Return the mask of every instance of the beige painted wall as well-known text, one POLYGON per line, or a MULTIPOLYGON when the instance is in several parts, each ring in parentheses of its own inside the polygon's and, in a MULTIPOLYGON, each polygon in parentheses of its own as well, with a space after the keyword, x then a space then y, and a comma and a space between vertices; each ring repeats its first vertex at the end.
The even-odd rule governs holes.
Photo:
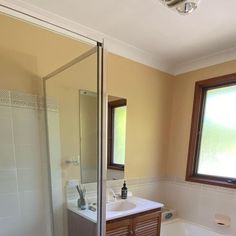
POLYGON ((0 42, 0 89, 7 89, 36 94, 42 93, 42 87, 41 78, 71 60, 93 47, 93 45, 85 44, 59 34, 44 29, 2 14, 0 14, 0 33, 1 37, 0 42))
POLYGON ((14 90, 28 93, 37 94, 41 93, 42 84, 40 78, 36 75, 31 72, 35 69, 37 65, 37 61, 35 57, 32 57, 23 53, 18 53, 11 51, 11 52, 0 49, 0 89, 14 90))
POLYGON ((108 94, 113 96, 127 98, 127 120, 126 155, 125 178, 159 177, 165 175, 166 168, 168 137, 168 132, 170 121, 172 82, 174 77, 167 74, 130 60, 113 54, 108 54, 108 94))
MULTIPOLYGON (((38 76, 42 77, 46 75, 61 66, 90 49, 94 45, 89 45, 85 43, 81 43, 78 41, 73 39, 42 28, 26 22, 20 20, 16 20, 15 18, 0 14, 0 33, 1 37, 0 42, 0 51, 4 50, 8 55, 10 59, 12 55, 12 51, 15 54, 23 54, 33 58, 37 63, 32 67, 25 64, 24 65, 30 73, 34 74, 38 76)), ((16 58, 15 56, 11 59, 14 60, 18 63, 21 63, 21 58, 16 58)), ((30 66, 33 63, 29 62, 30 66)))
POLYGON ((187 73, 177 76, 173 83, 173 100, 171 118, 171 126, 169 135, 170 139, 169 150, 167 165, 167 172, 168 176, 175 176, 183 178, 185 175, 187 160, 189 140, 191 124, 192 108, 193 104, 194 90, 195 82, 198 81, 236 72, 236 60, 228 62, 187 73))

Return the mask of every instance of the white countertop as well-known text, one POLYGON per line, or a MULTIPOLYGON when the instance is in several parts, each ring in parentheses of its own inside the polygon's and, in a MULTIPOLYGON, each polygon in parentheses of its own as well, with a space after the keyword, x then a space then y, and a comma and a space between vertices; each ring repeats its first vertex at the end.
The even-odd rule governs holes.
POLYGON ((67 209, 83 217, 88 220, 93 221, 91 222, 97 223, 97 212, 92 211, 87 208, 86 210, 80 210, 77 205, 77 201, 69 201, 68 204, 67 209))
MULTIPOLYGON (((136 207, 130 210, 122 211, 107 211, 106 214, 106 221, 111 220, 139 213, 146 211, 155 209, 160 208, 164 206, 162 203, 152 201, 137 197, 128 197, 128 199, 124 200, 120 199, 115 202, 118 202, 127 201, 136 204, 136 207)), ((97 222, 97 212, 94 212, 88 209, 84 210, 80 210, 77 206, 77 205, 76 201, 72 201, 68 202, 68 209, 77 214, 95 223, 97 222)), ((114 202, 109 202, 111 203, 107 203, 107 206, 114 203, 114 202)))

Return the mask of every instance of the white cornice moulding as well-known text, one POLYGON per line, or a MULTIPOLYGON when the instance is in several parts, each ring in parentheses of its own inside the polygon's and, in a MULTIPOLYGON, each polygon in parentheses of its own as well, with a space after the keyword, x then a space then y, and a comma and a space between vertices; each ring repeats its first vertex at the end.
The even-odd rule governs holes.
POLYGON ((223 51, 189 62, 179 64, 172 64, 166 61, 164 61, 157 55, 151 53, 143 50, 107 35, 75 22, 67 19, 45 10, 19 0, 0 0, 0 12, 4 13, 46 28, 50 30, 55 31, 64 35, 75 38, 79 40, 86 41, 89 43, 95 43, 95 41, 101 42, 105 41, 106 50, 113 53, 135 61, 167 73, 173 75, 177 75, 207 67, 236 59, 236 48, 223 51), (87 39, 83 38, 87 36, 87 39))
POLYGON ((178 64, 172 67, 173 69, 172 71, 173 75, 178 75, 189 72, 201 69, 219 64, 220 64, 234 60, 236 60, 236 47, 215 53, 211 55, 200 58, 193 61, 187 62, 189 63, 178 64))
POLYGON ((157 56, 146 51, 136 48, 136 47, 119 40, 112 38, 108 36, 105 36, 106 47, 109 52, 113 53, 118 55, 132 60, 137 62, 148 66, 159 70, 167 73, 171 74, 171 69, 165 61, 161 61, 157 56))
POLYGON ((90 42, 93 40, 100 42, 105 41, 106 49, 110 52, 125 57, 143 64, 168 73, 169 69, 165 63, 159 61, 157 57, 148 52, 137 48, 131 45, 121 41, 97 31, 90 28, 77 23, 40 8, 34 6, 30 4, 17 0, 0 0, 0 11, 7 14, 14 16, 23 20, 29 21, 36 24, 54 31, 61 33, 70 37, 76 38, 84 41, 84 38, 79 36, 79 35, 87 37, 87 41, 90 42), (73 32, 66 31, 68 30, 73 32), (5 6, 9 8, 5 8, 5 6), (33 18, 29 16, 35 17, 33 18), (50 25, 50 23, 54 25, 50 25))

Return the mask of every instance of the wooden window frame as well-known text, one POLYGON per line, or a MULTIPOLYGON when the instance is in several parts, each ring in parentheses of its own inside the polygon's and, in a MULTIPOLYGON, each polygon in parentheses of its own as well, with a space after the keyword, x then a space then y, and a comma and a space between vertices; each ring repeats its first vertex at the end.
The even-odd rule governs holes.
POLYGON ((124 171, 124 165, 122 165, 114 163, 113 151, 114 149, 114 112, 115 108, 125 106, 127 105, 127 103, 126 99, 121 99, 109 102, 108 103, 108 142, 108 148, 107 153, 108 159, 107 168, 117 170, 124 171))
POLYGON ((187 166, 186 173, 186 181, 196 182, 206 184, 219 186, 224 187, 232 188, 236 188, 236 183, 235 179, 226 178, 222 177, 205 175, 199 174, 197 172, 199 157, 199 152, 203 122, 205 106, 207 90, 211 89, 225 87, 233 85, 236 85, 236 73, 231 74, 209 79, 195 82, 195 90, 193 107, 191 129, 188 156, 187 166))

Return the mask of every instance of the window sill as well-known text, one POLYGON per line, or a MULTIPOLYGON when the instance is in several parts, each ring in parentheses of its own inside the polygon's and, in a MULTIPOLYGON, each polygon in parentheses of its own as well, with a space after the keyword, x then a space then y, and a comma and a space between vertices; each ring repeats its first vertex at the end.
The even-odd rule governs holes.
POLYGON ((124 166, 120 165, 108 165, 107 169, 111 169, 120 171, 124 171, 124 166))
POLYGON ((198 175, 194 175, 196 176, 186 176, 186 181, 198 183, 209 185, 212 185, 222 187, 236 189, 236 184, 234 183, 229 183, 228 184, 227 179, 214 177, 210 176, 198 175))

